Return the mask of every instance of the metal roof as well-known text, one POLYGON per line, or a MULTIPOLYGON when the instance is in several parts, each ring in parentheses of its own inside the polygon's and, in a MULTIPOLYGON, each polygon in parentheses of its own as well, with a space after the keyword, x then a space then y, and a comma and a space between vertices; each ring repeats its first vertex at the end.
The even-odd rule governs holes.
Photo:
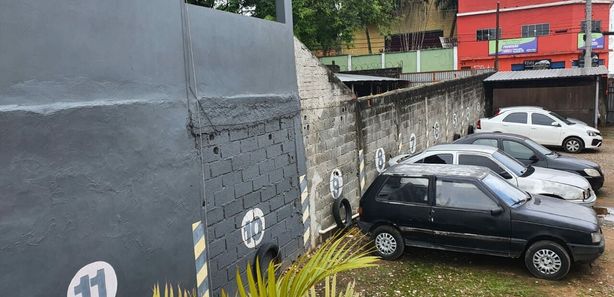
POLYGON ((336 76, 343 82, 357 82, 378 81, 405 81, 403 80, 394 78, 384 77, 375 76, 359 75, 353 74, 335 73, 336 76))
POLYGON ((408 164, 400 163, 390 167, 382 174, 387 175, 423 176, 449 176, 472 177, 480 179, 492 171, 485 167, 465 165, 432 164, 408 164))
POLYGON ((604 75, 608 74, 607 68, 603 66, 598 67, 582 68, 550 69, 517 71, 503 71, 497 72, 484 80, 486 82, 510 81, 523 80, 533 80, 542 79, 561 78, 582 77, 604 75))

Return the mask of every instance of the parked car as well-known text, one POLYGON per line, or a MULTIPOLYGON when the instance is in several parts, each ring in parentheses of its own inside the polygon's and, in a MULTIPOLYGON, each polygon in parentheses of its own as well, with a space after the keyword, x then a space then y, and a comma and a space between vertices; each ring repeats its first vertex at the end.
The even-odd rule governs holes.
POLYGON ((604 180, 603 172, 598 164, 590 161, 569 156, 563 156, 535 142, 527 137, 515 134, 503 133, 480 133, 468 135, 453 142, 459 144, 473 144, 493 146, 502 150, 519 161, 526 165, 541 167, 572 172, 580 175, 587 179, 593 190, 597 191, 603 186, 604 180))
POLYGON ((429 148, 419 154, 411 156, 401 155, 391 159, 389 164, 402 163, 410 164, 415 163, 448 164, 469 165, 483 166, 489 168, 507 180, 512 184, 528 192, 563 199, 587 206, 593 206, 597 197, 586 179, 576 174, 563 171, 525 165, 501 150, 491 146, 459 144, 441 144, 429 148))
POLYGON ((515 258, 523 257, 526 267, 536 277, 553 280, 561 279, 568 273, 572 262, 591 262, 604 252, 605 242, 595 213, 592 209, 549 197, 530 194, 515 187, 487 168, 474 166, 412 164, 397 164, 379 175, 360 199, 358 224, 363 232, 371 234, 378 254, 384 259, 393 260, 402 255, 406 246, 492 255, 515 258))
MULTIPOLYGON (((544 108, 543 107, 535 106, 515 106, 511 107, 503 107, 498 109, 498 113, 509 110, 518 110, 535 109, 539 109, 544 110, 544 108)), ((569 117, 567 117, 565 118, 569 121, 577 124, 588 125, 587 123, 577 119, 569 117)))
POLYGON ((574 123, 559 115, 553 112, 542 109, 530 107, 516 107, 501 110, 498 114, 490 118, 483 118, 477 121, 474 133, 491 132, 501 132, 519 134, 530 138, 543 145, 558 146, 562 146, 565 151, 572 153, 577 153, 582 151, 586 148, 594 149, 599 148, 602 144, 603 139, 599 130, 585 125, 574 123))

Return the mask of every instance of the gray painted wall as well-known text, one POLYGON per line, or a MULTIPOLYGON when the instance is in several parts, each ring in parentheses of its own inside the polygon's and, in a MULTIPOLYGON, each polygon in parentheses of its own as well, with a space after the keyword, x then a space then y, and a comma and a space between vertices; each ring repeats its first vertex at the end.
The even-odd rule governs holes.
POLYGON ((80 268, 93 261, 105 261, 113 266, 118 276, 118 296, 148 296, 155 282, 170 282, 193 288, 196 278, 191 226, 197 220, 207 221, 207 252, 210 257, 209 280, 214 294, 224 287, 233 291, 235 267, 252 260, 256 249, 246 248, 240 236, 241 221, 246 212, 258 204, 265 212, 267 227, 263 241, 278 243, 286 262, 302 250, 298 177, 304 169, 291 25, 261 20, 183 4, 179 1, 92 1, 55 0, 38 3, 0 2, 0 70, 0 148, 0 193, 0 254, 0 293, 21 296, 65 296, 71 280, 80 268), (218 196, 213 185, 221 180, 225 191, 218 196), (214 156, 210 146, 218 146, 219 154, 214 156))

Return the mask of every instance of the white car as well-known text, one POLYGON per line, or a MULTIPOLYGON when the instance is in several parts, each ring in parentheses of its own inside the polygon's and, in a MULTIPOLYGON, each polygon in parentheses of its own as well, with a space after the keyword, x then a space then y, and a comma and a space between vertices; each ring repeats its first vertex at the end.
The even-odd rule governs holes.
POLYGON ((489 146, 462 144, 444 144, 431 147, 416 155, 401 155, 393 158, 389 161, 390 165, 401 163, 421 163, 442 164, 473 165, 487 167, 504 178, 511 184, 528 192, 562 199, 586 206, 593 206, 597 198, 588 181, 583 177, 573 173, 562 171, 525 165, 497 148, 489 146))
POLYGON ((478 121, 475 128, 475 133, 486 132, 499 132, 519 134, 530 138, 543 145, 556 146, 562 146, 567 152, 574 153, 580 152, 586 148, 594 149, 598 148, 602 145, 603 139, 599 130, 588 126, 578 121, 571 121, 553 112, 538 107, 523 106, 519 107, 504 108, 500 109, 498 114, 491 118, 483 118, 478 121))

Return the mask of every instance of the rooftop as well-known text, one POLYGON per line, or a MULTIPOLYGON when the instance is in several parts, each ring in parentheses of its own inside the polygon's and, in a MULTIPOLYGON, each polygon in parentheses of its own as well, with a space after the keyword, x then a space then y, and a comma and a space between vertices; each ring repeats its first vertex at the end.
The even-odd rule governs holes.
POLYGON ((405 81, 403 80, 394 78, 375 76, 363 75, 351 74, 339 73, 334 74, 343 82, 360 82, 381 81, 405 81))
POLYGON ((608 71, 606 67, 602 66, 597 67, 583 68, 550 69, 517 71, 503 71, 497 72, 484 80, 484 82, 512 81, 545 79, 560 78, 585 77, 592 76, 607 75, 608 71))
POLYGON ((387 169, 383 174, 392 175, 423 176, 428 176, 432 175, 439 176, 472 177, 481 179, 491 172, 491 170, 485 167, 462 165, 432 164, 405 164, 401 163, 401 164, 394 165, 387 169))

